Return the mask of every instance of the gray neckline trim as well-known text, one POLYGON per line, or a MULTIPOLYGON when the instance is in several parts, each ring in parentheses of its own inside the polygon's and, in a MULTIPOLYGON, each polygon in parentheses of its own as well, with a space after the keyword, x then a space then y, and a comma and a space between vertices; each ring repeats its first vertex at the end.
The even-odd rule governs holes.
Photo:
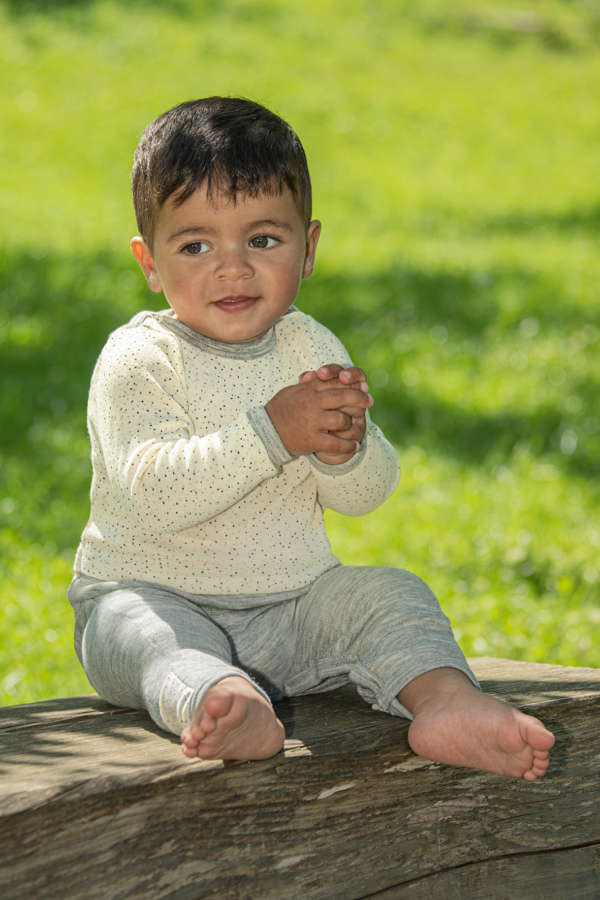
MULTIPOLYGON (((275 325, 271 327, 266 333, 253 341, 245 343, 228 343, 215 340, 196 331, 174 317, 171 312, 158 313, 158 321, 173 333, 188 343, 211 354, 232 359, 254 359, 268 354, 275 347, 275 325)), ((288 315, 292 312, 297 311, 296 307, 292 307, 283 314, 288 315)))

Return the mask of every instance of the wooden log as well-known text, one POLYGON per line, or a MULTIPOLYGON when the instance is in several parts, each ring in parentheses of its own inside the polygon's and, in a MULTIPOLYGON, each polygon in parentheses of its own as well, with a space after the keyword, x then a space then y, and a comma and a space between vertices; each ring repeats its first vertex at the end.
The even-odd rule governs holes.
POLYGON ((445 898, 539 898, 559 900, 600 897, 600 669, 578 669, 483 658, 470 661, 485 690, 541 717, 558 737, 548 775, 534 784, 429 762, 413 755, 405 739, 409 722, 372 710, 349 689, 285 701, 277 706, 288 735, 284 751, 273 759, 248 763, 186 760, 175 737, 159 731, 144 713, 114 708, 92 696, 0 709, 0 896, 8 898, 274 898, 445 898))

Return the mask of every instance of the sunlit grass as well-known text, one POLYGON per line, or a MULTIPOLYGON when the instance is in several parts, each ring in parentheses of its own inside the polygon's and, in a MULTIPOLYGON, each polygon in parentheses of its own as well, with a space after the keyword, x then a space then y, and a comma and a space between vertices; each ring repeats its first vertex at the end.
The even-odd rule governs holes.
POLYGON ((358 520, 327 514, 334 549, 346 563, 399 565, 420 573, 438 594, 468 655, 486 654, 574 665, 598 665, 600 576, 599 549, 600 376, 597 237, 600 218, 597 148, 600 142, 600 17, 593 3, 544 0, 528 6, 516 2, 316 0, 299 5, 282 0, 169 0, 152 7, 141 0, 0 1, 0 35, 5 83, 0 168, 2 251, 0 258, 0 563, 2 570, 0 702, 11 703, 90 690, 71 649, 72 615, 65 598, 77 538, 86 521, 89 472, 84 403, 92 365, 109 331, 141 308, 161 302, 145 291, 126 246, 135 226, 129 198, 129 169, 133 149, 146 122, 181 100, 213 93, 253 96, 293 122, 306 145, 313 174, 315 211, 324 224, 316 274, 304 285, 299 303, 338 332, 366 372, 376 401, 373 414, 397 445, 405 472, 398 491, 379 511, 358 520))

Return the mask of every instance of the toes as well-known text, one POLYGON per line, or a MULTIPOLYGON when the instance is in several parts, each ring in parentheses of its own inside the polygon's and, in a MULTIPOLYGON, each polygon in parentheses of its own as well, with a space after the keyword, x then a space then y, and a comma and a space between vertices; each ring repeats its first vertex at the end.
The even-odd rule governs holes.
POLYGON ((199 756, 202 745, 215 729, 216 725, 215 720, 212 720, 213 724, 213 728, 198 727, 193 724, 181 734, 182 751, 186 756, 193 757, 199 756))
POLYGON ((549 767, 550 759, 549 751, 539 750, 534 750, 530 768, 524 773, 523 777, 525 780, 532 781, 545 775, 549 767))
POLYGON ((549 751, 555 742, 554 734, 548 731, 540 720, 534 717, 526 716, 524 723, 525 726, 523 736, 525 740, 533 749, 535 753, 545 751, 549 751))
POLYGON ((548 770, 549 766, 549 760, 541 761, 534 760, 531 765, 530 770, 539 776, 543 775, 548 770))
POLYGON ((235 696, 230 690, 216 687, 208 692, 203 701, 203 706, 205 717, 210 717, 216 725, 216 720, 227 716, 230 712, 234 703, 235 696))
POLYGON ((186 756, 197 756, 199 745, 216 730, 218 722, 214 716, 207 712, 203 705, 197 710, 191 723, 181 734, 182 749, 186 756))
POLYGON ((533 781, 540 777, 543 777, 546 773, 548 767, 538 767, 534 766, 530 769, 524 773, 523 778, 528 781, 533 781))
POLYGON ((182 744, 182 753, 190 758, 195 758, 198 754, 198 750, 197 745, 190 745, 182 744))
POLYGON ((533 754, 534 760, 534 764, 537 762, 543 763, 544 761, 548 761, 550 757, 549 750, 535 750, 534 748, 533 754))
POLYGON ((232 677, 212 686, 204 696, 200 708, 196 710, 192 722, 181 734, 182 752, 187 756, 205 759, 255 759, 273 755, 281 749, 283 738, 274 742, 272 732, 277 732, 276 739, 280 737, 277 728, 283 733, 283 727, 275 717, 272 708, 244 678, 232 677))
POLYGON ((553 746, 555 739, 551 732, 547 730, 539 719, 525 715, 520 722, 520 734, 531 755, 530 763, 522 776, 526 781, 533 781, 545 774, 549 766, 550 756, 549 750, 553 746))

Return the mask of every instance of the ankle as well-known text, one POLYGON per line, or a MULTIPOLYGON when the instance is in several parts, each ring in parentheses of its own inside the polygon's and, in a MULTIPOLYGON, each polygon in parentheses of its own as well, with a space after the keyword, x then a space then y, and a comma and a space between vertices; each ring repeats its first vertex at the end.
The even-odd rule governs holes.
POLYGON ((426 672, 412 680, 398 693, 398 700, 404 706, 415 716, 422 712, 431 703, 447 702, 458 695, 474 691, 478 693, 478 690, 465 673, 458 669, 451 667, 440 667, 426 672))

